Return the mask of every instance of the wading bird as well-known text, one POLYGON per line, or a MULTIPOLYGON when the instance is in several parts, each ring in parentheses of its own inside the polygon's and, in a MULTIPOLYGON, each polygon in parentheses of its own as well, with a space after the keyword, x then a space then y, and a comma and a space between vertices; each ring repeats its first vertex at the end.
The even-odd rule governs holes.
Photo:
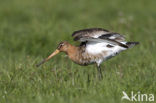
POLYGON ((80 41, 80 45, 79 46, 75 46, 65 41, 60 43, 55 51, 48 57, 38 64, 37 63, 37 67, 52 58, 52 57, 60 52, 65 52, 71 60, 77 64, 84 66, 91 64, 96 64, 99 78, 102 78, 102 74, 101 70, 100 65, 102 62, 107 60, 115 56, 122 51, 126 50, 140 43, 138 42, 126 42, 124 36, 118 33, 112 32, 109 31, 101 28, 89 28, 91 29, 87 29, 76 31, 72 34, 72 36, 74 39, 74 41, 80 41))

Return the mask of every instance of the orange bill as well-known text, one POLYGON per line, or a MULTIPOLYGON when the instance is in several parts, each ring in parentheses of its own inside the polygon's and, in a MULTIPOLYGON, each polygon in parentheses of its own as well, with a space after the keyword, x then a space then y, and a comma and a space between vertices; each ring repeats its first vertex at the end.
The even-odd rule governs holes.
POLYGON ((39 66, 47 61, 60 52, 57 48, 52 54, 42 61, 38 64, 35 66, 39 67, 39 66))

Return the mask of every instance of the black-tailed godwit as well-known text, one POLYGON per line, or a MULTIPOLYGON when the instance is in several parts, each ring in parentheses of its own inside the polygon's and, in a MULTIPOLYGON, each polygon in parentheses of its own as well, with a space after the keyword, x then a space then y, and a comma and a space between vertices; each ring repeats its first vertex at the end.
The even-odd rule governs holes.
POLYGON ((132 47, 140 43, 138 42, 126 42, 124 36, 118 33, 112 32, 109 31, 101 28, 89 28, 91 29, 87 29, 76 31, 72 34, 72 36, 74 39, 74 41, 80 41, 80 45, 79 46, 75 46, 65 41, 60 43, 55 51, 48 57, 38 64, 36 65, 38 66, 42 64, 52 58, 52 57, 60 52, 65 52, 71 60, 80 65, 85 66, 91 64, 96 64, 97 66, 98 74, 99 78, 102 78, 102 74, 101 70, 100 65, 102 62, 107 60, 115 56, 122 51, 127 50, 127 49, 132 47))

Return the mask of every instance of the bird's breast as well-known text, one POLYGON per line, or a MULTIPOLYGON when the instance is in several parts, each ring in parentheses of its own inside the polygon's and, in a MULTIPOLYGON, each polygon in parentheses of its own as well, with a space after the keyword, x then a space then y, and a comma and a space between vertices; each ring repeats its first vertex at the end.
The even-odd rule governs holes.
POLYGON ((93 54, 86 51, 86 48, 82 48, 80 49, 79 49, 72 53, 68 53, 69 58, 76 63, 80 65, 87 65, 95 63, 101 61, 103 61, 103 58, 106 53, 107 52, 102 52, 97 54, 93 54))

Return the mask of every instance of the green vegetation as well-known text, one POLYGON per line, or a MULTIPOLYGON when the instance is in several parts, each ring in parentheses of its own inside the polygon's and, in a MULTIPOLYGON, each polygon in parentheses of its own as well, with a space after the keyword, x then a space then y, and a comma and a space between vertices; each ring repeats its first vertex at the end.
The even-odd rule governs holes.
POLYGON ((122 91, 126 91, 129 95, 131 91, 145 93, 151 93, 156 95, 156 18, 156 0, 98 0, 79 0, 75 1, 71 0, 0 0, 0 103, 113 103, 128 102, 127 100, 121 101, 122 91), (71 35, 73 31, 92 27, 101 27, 106 29, 124 34, 128 41, 139 41, 141 44, 127 51, 123 52, 117 56, 102 64, 103 76, 105 77, 100 82, 97 77, 97 71, 94 65, 83 67, 73 63, 62 53, 56 56, 39 68, 35 68, 35 64, 39 62, 44 58, 54 51, 60 41, 68 41, 73 44, 78 45, 78 43, 73 43, 71 35))

